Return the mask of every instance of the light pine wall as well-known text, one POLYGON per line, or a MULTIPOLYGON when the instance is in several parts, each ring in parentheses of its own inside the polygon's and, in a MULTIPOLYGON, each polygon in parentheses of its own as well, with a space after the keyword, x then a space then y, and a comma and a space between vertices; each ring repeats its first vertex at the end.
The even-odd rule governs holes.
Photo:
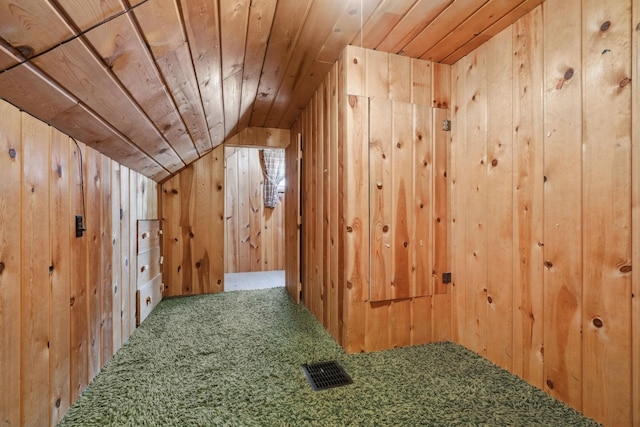
POLYGON ((638 264, 639 233, 632 225, 632 195, 634 199, 634 226, 638 220, 638 145, 632 145, 632 124, 637 133, 637 116, 632 120, 632 91, 637 109, 638 88, 632 84, 632 67, 637 78, 637 27, 640 6, 630 0, 549 0, 452 67, 451 218, 451 242, 453 281, 453 339, 606 425, 638 425, 639 380, 638 275, 632 270, 632 251, 638 264))
POLYGON ((149 179, 122 166, 81 143, 77 145, 67 136, 5 102, 0 100, 0 391, 0 411, 2 422, 11 425, 55 425, 96 374, 128 338, 135 328, 135 269, 131 266, 135 259, 136 219, 157 218, 157 185, 149 179), (75 238, 75 215, 83 214, 82 185, 84 181, 86 210, 85 225, 87 230, 82 238, 75 238))
MULTIPOLYGON (((291 131, 300 133, 302 141, 301 191, 302 195, 302 296, 304 303, 348 352, 372 351, 450 338, 450 289, 440 281, 448 266, 448 254, 434 251, 438 244, 446 248, 447 231, 446 210, 447 133, 441 130, 441 122, 448 117, 449 67, 350 46, 329 73, 291 131), (432 84, 437 75, 438 85, 432 84), (437 127, 433 120, 441 120, 437 127)), ((296 224, 296 220, 289 209, 286 224, 296 224)))
POLYGON ((190 165, 161 185, 161 214, 163 221, 163 235, 162 252, 164 257, 163 278, 165 286, 163 296, 191 295, 222 292, 224 284, 224 212, 225 194, 224 145, 219 145, 214 150, 190 165))
POLYGON ((225 273, 284 270, 284 223, 285 197, 283 193, 279 194, 279 201, 274 208, 264 208, 264 175, 258 148, 235 147, 226 147, 225 152, 225 238, 226 245, 225 260, 225 273))

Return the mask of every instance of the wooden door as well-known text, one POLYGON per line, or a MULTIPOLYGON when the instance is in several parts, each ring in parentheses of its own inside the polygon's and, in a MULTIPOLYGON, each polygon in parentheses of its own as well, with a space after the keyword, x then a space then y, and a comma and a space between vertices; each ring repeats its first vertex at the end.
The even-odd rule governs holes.
POLYGON ((286 285, 287 291, 291 297, 296 303, 300 303, 300 296, 301 284, 300 273, 301 224, 301 216, 300 189, 302 153, 301 151, 300 134, 292 132, 291 142, 285 150, 285 200, 287 200, 285 207, 285 255, 286 285))

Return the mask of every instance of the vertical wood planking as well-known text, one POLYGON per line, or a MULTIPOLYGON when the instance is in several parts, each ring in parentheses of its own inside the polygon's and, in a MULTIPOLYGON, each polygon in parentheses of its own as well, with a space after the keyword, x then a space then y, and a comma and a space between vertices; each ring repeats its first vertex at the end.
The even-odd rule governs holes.
POLYGON ((432 186, 434 169, 432 119, 431 107, 420 105, 412 105, 412 139, 410 143, 413 147, 412 160, 413 165, 412 178, 412 188, 408 198, 411 202, 408 206, 412 212, 411 236, 412 270, 414 271, 413 284, 410 295, 414 297, 433 295, 433 276, 432 272, 435 268, 433 262, 434 237, 432 227, 432 210, 435 203, 435 199, 432 186))
POLYGON ((21 200, 22 190, 19 184, 22 174, 21 166, 23 155, 21 114, 19 110, 6 102, 0 100, 0 115, 2 126, 0 126, 0 168, 2 175, 0 182, 0 261, 2 268, 0 275, 0 340, 3 344, 0 348, 0 387, 3 391, 0 395, 0 410, 3 424, 20 425, 20 412, 21 382, 20 376, 21 358, 21 333, 19 320, 21 316, 21 200))
POLYGON ((86 197, 85 238, 88 242, 86 265, 87 270, 86 289, 88 300, 88 349, 88 370, 89 380, 93 379, 97 374, 100 368, 101 344, 101 331, 100 327, 102 320, 101 314, 102 310, 102 254, 103 250, 102 217, 102 194, 103 188, 101 155, 93 149, 86 148, 86 197))
POLYGON ((250 245, 251 231, 250 227, 251 215, 250 194, 251 188, 248 184, 251 177, 250 172, 249 151, 241 151, 238 155, 238 178, 239 182, 238 191, 238 217, 240 244, 238 253, 239 265, 239 271, 251 271, 251 256, 250 245))
MULTIPOLYGON (((431 105, 431 99, 434 92, 432 85, 438 85, 441 83, 432 77, 433 69, 434 64, 430 62, 412 58, 411 61, 411 97, 410 102, 417 105, 426 106, 431 105)), ((450 66, 446 68, 449 70, 450 66)))
POLYGON ((51 137, 51 158, 49 170, 50 176, 50 217, 51 243, 50 266, 54 268, 50 275, 50 305, 49 309, 50 321, 49 397, 50 425, 55 425, 61 420, 71 404, 70 397, 70 309, 69 305, 70 293, 69 278, 71 274, 71 248, 70 241, 74 224, 72 220, 71 211, 70 175, 74 170, 70 161, 70 141, 67 136, 50 127, 51 137))
MULTIPOLYGON (((339 342, 340 338, 340 316, 339 293, 340 289, 339 274, 339 261, 340 257, 338 240, 339 238, 339 172, 338 168, 339 160, 338 146, 340 142, 339 139, 339 75, 338 77, 339 70, 336 63, 331 72, 329 82, 330 92, 330 98, 328 104, 330 108, 327 119, 329 122, 329 145, 328 172, 330 176, 329 191, 330 215, 329 219, 330 235, 330 251, 331 265, 330 278, 331 292, 329 297, 332 307, 329 320, 330 332, 335 339, 339 342)), ((286 203, 292 203, 290 198, 286 203)))
POLYGON ((370 203, 369 213, 370 219, 370 254, 371 258, 370 285, 370 301, 384 301, 392 298, 393 260, 392 237, 395 231, 395 226, 392 222, 393 203, 392 158, 393 125, 392 116, 392 101, 380 98, 373 98, 369 100, 370 116, 377 119, 369 122, 369 176, 368 180, 370 203))
POLYGON ((452 75, 456 77, 452 83, 452 100, 454 101, 452 115, 452 126, 450 146, 451 169, 450 174, 451 178, 449 187, 451 200, 450 225, 452 288, 452 338, 459 343, 464 340, 464 315, 466 308, 466 296, 465 291, 466 271, 464 255, 465 237, 464 213, 465 215, 463 186, 466 178, 466 169, 463 165, 466 146, 466 128, 464 124, 464 118, 466 114, 466 104, 465 100, 466 82, 464 75, 467 64, 467 56, 452 66, 452 75))
MULTIPOLYGON (((633 381, 632 388, 632 405, 633 411, 632 425, 640 425, 640 374, 640 267, 640 208, 640 144, 636 143, 640 138, 640 85, 633 83, 632 88, 632 185, 632 243, 633 253, 632 266, 637 266, 632 272, 632 374, 633 381)), ((632 81, 640 82, 640 5, 636 0, 632 5, 632 26, 635 30, 632 34, 632 81)))
MULTIPOLYGON (((402 102, 392 102, 392 145, 391 149, 392 171, 392 184, 391 188, 392 200, 391 234, 392 238, 392 266, 391 299, 409 298, 414 287, 414 276, 412 266, 412 253, 415 253, 413 240, 409 233, 412 225, 414 211, 411 204, 413 186, 414 168, 414 148, 412 130, 413 121, 411 104, 402 102)), ((376 119, 370 116, 370 121, 376 119)))
MULTIPOLYGON (((583 344, 583 370, 590 373, 582 382, 582 408, 585 414, 608 425, 630 425, 632 420, 631 397, 631 325, 631 194, 631 85, 627 83, 631 77, 630 50, 631 26, 628 0, 588 1, 582 2, 583 110, 583 277, 584 282, 582 316, 583 344), (605 49, 611 50, 603 55, 605 49)), ((572 406, 577 404, 571 399, 572 406)))
POLYGON ((253 149, 247 153, 248 164, 248 168, 247 172, 249 176, 248 185, 249 191, 249 195, 248 199, 249 203, 249 252, 250 258, 249 271, 260 271, 262 266, 262 260, 261 256, 262 252, 262 215, 263 197, 262 197, 264 186, 262 170, 260 159, 257 150, 253 149))
POLYGON ((112 306, 112 352, 115 353, 122 346, 122 297, 121 262, 122 246, 120 230, 121 220, 121 183, 120 166, 116 161, 111 161, 111 210, 110 214, 111 218, 111 233, 110 237, 112 262, 112 280, 111 284, 112 306))
POLYGON ((487 285, 487 262, 488 258, 487 245, 487 205, 486 166, 487 130, 486 115, 488 102, 487 85, 487 76, 486 45, 469 55, 469 66, 466 72, 467 90, 464 99, 466 103, 466 115, 465 120, 467 143, 465 166, 467 170, 467 179, 463 190, 466 195, 466 257, 465 261, 467 269, 465 327, 465 337, 462 343, 474 351, 482 355, 486 355, 487 285))
MULTIPOLYGON (((110 208, 112 189, 103 187, 103 169, 119 168, 111 160, 32 117, 3 102, 0 106, 3 122, 0 132, 0 145, 6 148, 7 158, 0 157, 4 182, 10 183, 16 200, 2 205, 0 210, 15 220, 13 237, 0 221, 0 281, 10 277, 17 281, 11 292, 0 292, 0 316, 12 315, 0 325, 3 347, 12 349, 12 358, 0 352, 1 371, 0 384, 9 397, 0 400, 3 420, 19 425, 56 425, 101 367, 101 345, 105 340, 112 349, 113 340, 125 331, 124 325, 101 337, 102 315, 112 316, 113 312, 102 310, 103 292, 112 292, 102 284, 103 272, 102 256, 105 251, 117 261, 120 272, 120 255, 113 255, 111 234, 103 236, 102 223, 119 222, 120 194, 116 199, 117 211, 110 208), (86 231, 83 237, 75 237, 75 215, 82 215, 86 231), (3 242, 11 238, 16 243, 10 246, 3 242), (3 409, 11 403, 11 409, 3 409), (106 202, 107 210, 101 208, 106 202)), ((130 241, 118 224, 114 229, 114 239, 130 241)), ((156 210, 157 202, 147 195, 146 203, 150 212, 156 210)), ((11 190, 2 192, 2 198, 13 195, 11 190)), ((119 191, 120 182, 114 179, 115 191, 119 191)), ((116 307, 119 317, 122 304, 116 307)), ((156 188, 149 180, 148 188, 156 188)))
POLYGON ((210 250, 212 249, 213 239, 211 226, 213 203, 211 183, 212 178, 210 164, 211 156, 207 156, 203 162, 194 163, 194 184, 192 188, 194 200, 193 203, 194 208, 193 213, 192 228, 193 238, 191 239, 193 250, 193 259, 191 267, 193 274, 193 283, 192 292, 195 294, 209 293, 212 286, 210 272, 211 265, 210 250))
POLYGON ((389 99, 389 53, 376 51, 367 49, 364 56, 366 72, 365 79, 365 93, 368 98, 376 98, 389 99))
MULTIPOLYGON (((581 315, 583 281, 582 272, 582 211, 582 119, 581 26, 581 1, 563 1, 551 0, 543 5, 544 43, 544 186, 544 297, 545 305, 544 328, 544 380, 546 392, 579 409, 582 404, 582 338, 581 315), (562 44, 548 42, 558 37, 563 40, 562 44)), ((526 33, 521 31, 513 36, 526 37, 526 33)), ((522 60, 515 61, 514 70, 522 60)))
POLYGON ((131 172, 126 166, 120 166, 120 207, 121 211, 120 228, 121 255, 119 264, 121 285, 119 290, 121 301, 120 307, 121 313, 121 335, 122 345, 126 342, 133 331, 131 327, 131 317, 135 312, 135 300, 130 299, 131 295, 130 286, 136 286, 135 282, 131 282, 131 261, 136 254, 131 252, 131 244, 130 240, 131 236, 130 186, 129 181, 131 172))
POLYGON ((238 246, 239 242, 238 231, 238 220, 237 222, 238 210, 237 206, 238 200, 238 160, 238 152, 235 148, 227 147, 225 150, 225 256, 225 273, 233 273, 238 271, 238 246), (234 154, 227 154, 232 152, 234 154))
POLYGON ((346 47, 343 55, 344 79, 344 95, 363 96, 367 96, 366 81, 366 75, 367 71, 365 65, 365 54, 366 50, 355 46, 350 45, 346 47))
POLYGON ((101 353, 99 368, 107 363, 111 358, 113 354, 113 292, 113 260, 111 232, 112 228, 111 215, 112 212, 111 207, 111 181, 111 160, 105 156, 101 156, 102 184, 101 226, 102 244, 102 261, 101 265, 102 275, 102 281, 99 291, 102 295, 101 304, 101 322, 100 326, 101 336, 100 345, 101 353))
POLYGON ((21 190, 22 194, 21 215, 21 265, 20 332, 21 336, 20 355, 21 364, 20 369, 21 425, 45 425, 49 423, 48 399, 49 393, 49 351, 50 325, 49 316, 40 315, 48 311, 50 303, 49 276, 50 249, 48 244, 50 237, 50 221, 41 221, 41 214, 49 212, 49 184, 50 138, 48 126, 29 115, 22 113, 23 172, 21 190))
POLYGON ((213 161, 210 166, 211 172, 211 183, 213 203, 213 208, 210 214, 212 231, 212 247, 210 255, 210 276, 211 280, 208 292, 220 292, 224 290, 224 244, 215 243, 224 238, 224 192, 225 186, 224 163, 224 146, 220 145, 214 149, 210 155, 213 161))
POLYGON ((449 132, 442 129, 443 122, 450 119, 448 110, 437 108, 432 109, 433 114, 432 125, 433 157, 433 229, 433 294, 444 294, 449 293, 449 285, 443 283, 442 274, 450 271, 449 261, 448 230, 449 215, 448 208, 448 176, 449 170, 447 162, 448 158, 449 132))
MULTIPOLYGON (((137 306, 136 302, 137 288, 137 264, 136 260, 137 250, 137 222, 138 216, 136 200, 138 196, 137 191, 137 182, 139 174, 130 169, 129 184, 128 188, 129 194, 129 248, 129 292, 128 299, 130 303, 129 322, 129 329, 132 334, 137 325, 137 306)), ((166 274, 167 270, 165 268, 162 274, 166 274)), ((163 241, 170 240, 166 236, 163 241)))
POLYGON ((543 387, 543 338, 544 315, 542 282, 543 278, 543 200, 542 81, 543 48, 542 40, 541 11, 539 7, 514 24, 514 34, 525 33, 526 37, 517 37, 513 46, 516 53, 514 64, 514 149, 514 267, 514 351, 513 355, 514 373, 539 388, 543 387))
POLYGON ((369 227, 367 219, 361 217, 361 213, 367 211, 369 204, 367 179, 369 175, 368 154, 368 145, 369 137, 367 123, 369 115, 368 103, 366 98, 354 96, 348 96, 344 107, 345 123, 345 138, 352 142, 343 147, 343 192, 344 202, 341 210, 344 215, 344 227, 340 233, 344 242, 344 279, 346 283, 345 296, 345 325, 343 331, 343 341, 348 346, 347 350, 353 352, 362 350, 364 343, 364 330, 360 323, 362 318, 359 303, 366 300, 366 291, 369 285, 368 281, 369 267, 369 227))
POLYGON ((487 64, 488 94, 495 94, 487 105, 487 150, 486 165, 487 213, 487 323, 487 357, 494 363, 508 370, 512 369, 513 341, 513 293, 512 289, 513 269, 512 263, 513 249, 513 103, 512 63, 513 58, 512 31, 506 30, 487 43, 489 60, 487 64))
POLYGON ((433 63, 432 68, 432 77, 433 81, 432 88, 433 94, 431 104, 433 108, 437 108, 448 109, 451 104, 451 66, 444 64, 433 63))
MULTIPOLYGON (((71 402, 75 401, 87 385, 89 380, 89 299, 88 272, 86 267, 88 259, 88 242, 91 231, 87 230, 83 237, 76 237, 74 232, 70 238, 72 260, 81 268, 72 268, 70 280, 71 340, 71 402)), ((73 144, 71 152, 71 166, 70 170, 71 186, 71 215, 83 215, 85 227, 88 228, 88 219, 85 215, 84 204, 85 189, 88 189, 89 180, 87 150, 84 144, 73 144)))

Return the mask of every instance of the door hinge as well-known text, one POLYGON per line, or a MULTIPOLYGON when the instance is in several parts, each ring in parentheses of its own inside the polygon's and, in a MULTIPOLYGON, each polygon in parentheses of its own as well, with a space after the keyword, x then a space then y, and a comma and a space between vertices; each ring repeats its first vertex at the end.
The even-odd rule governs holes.
POLYGON ((450 284, 452 281, 452 273, 450 272, 446 272, 442 274, 442 283, 445 284, 450 284))
POLYGON ((442 123, 442 130, 445 131, 451 131, 451 120, 445 119, 442 123))

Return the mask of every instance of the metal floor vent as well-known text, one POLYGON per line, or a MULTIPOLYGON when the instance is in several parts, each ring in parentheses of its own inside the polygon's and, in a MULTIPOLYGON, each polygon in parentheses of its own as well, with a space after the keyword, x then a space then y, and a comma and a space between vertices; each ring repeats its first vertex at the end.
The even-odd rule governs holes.
POLYGON ((309 383, 314 391, 319 391, 331 388, 352 384, 353 381, 340 365, 335 361, 328 361, 302 365, 302 368, 309 383))

